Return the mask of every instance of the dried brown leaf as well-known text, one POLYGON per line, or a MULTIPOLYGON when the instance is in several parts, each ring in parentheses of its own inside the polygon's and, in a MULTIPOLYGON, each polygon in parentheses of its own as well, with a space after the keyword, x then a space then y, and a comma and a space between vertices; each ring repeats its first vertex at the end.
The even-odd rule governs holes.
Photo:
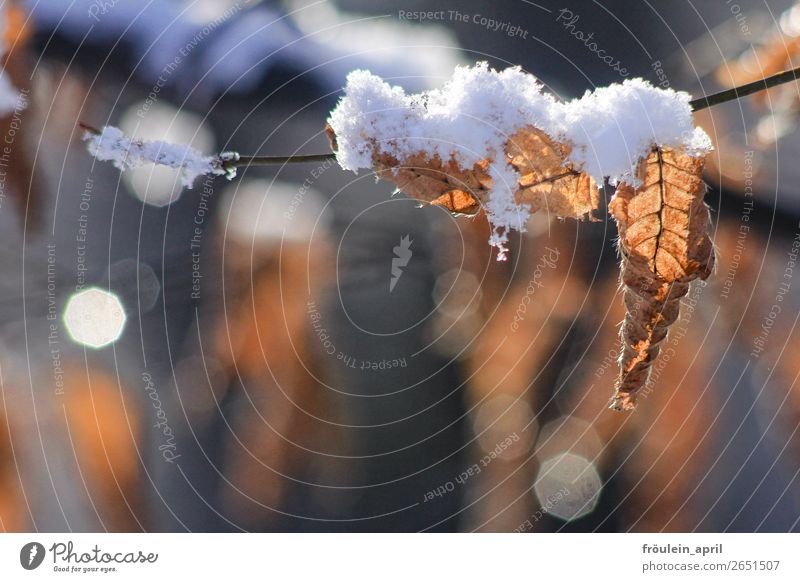
MULTIPOLYGON (((578 171, 566 160, 572 148, 551 138, 547 134, 532 126, 525 126, 511 136, 506 143, 504 154, 507 160, 519 173, 521 177, 515 191, 515 199, 518 204, 530 204, 532 212, 544 210, 559 217, 570 217, 580 219, 591 218, 591 213, 599 207, 599 192, 596 182, 587 174, 578 171)), ((464 168, 453 158, 446 160, 420 152, 402 160, 375 148, 373 155, 373 167, 379 177, 392 183, 407 195, 420 201, 443 207, 452 212, 471 215, 477 213, 480 207, 488 202, 489 192, 494 183, 488 172, 493 159, 487 157, 469 168, 464 168)), ((326 130, 333 149, 336 150, 336 138, 329 125, 326 130)))
MULTIPOLYGON (((637 395, 648 381, 651 366, 671 325, 678 317, 681 297, 687 294, 691 280, 707 278, 714 266, 713 246, 708 235, 709 211, 703 200, 705 186, 701 177, 705 159, 671 148, 655 146, 639 164, 637 171, 638 188, 622 182, 608 207, 619 228, 626 316, 621 331, 620 372, 610 407, 622 410, 633 409, 637 395)), ((587 174, 575 169, 569 161, 570 145, 559 142, 533 126, 525 126, 508 139, 504 149, 505 160, 521 175, 514 193, 517 204, 529 204, 533 213, 543 209, 559 217, 590 218, 600 204, 597 183, 587 174)), ((488 170, 494 160, 487 158, 466 169, 453 158, 445 160, 420 152, 401 161, 377 148, 373 152, 373 168, 380 177, 393 183, 409 196, 460 214, 475 214, 487 201, 493 182, 488 170)), ((332 147, 336 150, 336 137, 328 126, 332 147)))
MULTIPOLYGON (((20 144, 7 142, 18 130, 19 116, 24 114, 24 110, 19 108, 0 118, 0 133, 6 136, 6 155, 11 157, 11 162, 7 166, 8 195, 14 202, 20 215, 27 218, 30 225, 35 226, 38 210, 36 196, 39 186, 35 177, 31 158, 20 144)), ((28 15, 19 5, 19 0, 5 3, 5 16, 4 27, 0 27, 0 43, 9 51, 3 56, 2 63, 3 70, 16 88, 29 90, 33 60, 30 57, 28 43, 32 30, 28 15)))
POLYGON ((461 190, 450 190, 430 203, 434 206, 439 206, 454 214, 471 216, 476 214, 480 210, 480 206, 476 200, 468 193, 461 190))
POLYGON ((620 410, 634 409, 637 394, 647 383, 651 366, 658 354, 669 327, 679 316, 680 299, 688 292, 690 282, 697 278, 706 279, 711 272, 714 260, 713 246, 708 235, 709 211, 703 200, 705 189, 701 176, 704 158, 691 156, 684 152, 668 148, 654 147, 649 155, 639 165, 637 176, 642 185, 636 188, 622 182, 608 207, 618 226, 622 259, 622 280, 627 314, 621 329, 622 348, 620 358, 620 372, 610 407, 620 410))
POLYGON ((577 171, 566 159, 571 150, 570 146, 551 139, 548 135, 531 125, 520 130, 509 139, 506 145, 506 151, 511 163, 521 176, 515 197, 517 202, 530 204, 533 212, 543 209, 560 217, 591 218, 591 213, 599 207, 599 192, 596 182, 588 174, 577 171))

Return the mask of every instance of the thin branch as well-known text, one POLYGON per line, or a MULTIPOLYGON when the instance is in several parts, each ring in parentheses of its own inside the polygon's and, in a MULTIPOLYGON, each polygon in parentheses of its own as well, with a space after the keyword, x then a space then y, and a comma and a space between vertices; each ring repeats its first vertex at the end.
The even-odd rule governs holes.
MULTIPOLYGON (((760 80, 705 96, 690 101, 689 105, 694 113, 723 103, 733 101, 760 91, 800 79, 800 67, 794 69, 781 72, 760 80)), ((334 152, 322 154, 280 156, 242 156, 230 154, 222 154, 219 158, 220 167, 225 170, 232 170, 236 168, 251 166, 265 166, 304 163, 317 163, 335 160, 336 156, 334 152)), ((79 122, 79 127, 85 131, 97 135, 101 133, 99 129, 79 122)))
MULTIPOLYGON (((335 159, 336 154, 332 152, 324 154, 295 155, 289 156, 243 156, 231 153, 219 155, 219 166, 225 170, 249 166, 259 166, 278 165, 296 163, 312 163, 323 162, 335 159)), ((82 130, 95 135, 101 135, 101 131, 95 127, 79 121, 78 125, 82 130)))
MULTIPOLYGON (((800 79, 800 67, 794 69, 781 72, 757 81, 692 100, 689 104, 693 112, 695 112, 744 97, 776 86, 800 79)), ((277 157, 241 157, 237 160, 223 163, 223 168, 234 167, 239 167, 251 165, 277 165, 294 163, 319 162, 335 159, 335 153, 304 155, 277 157)))
POLYGON ((800 80, 800 67, 794 69, 781 72, 760 80, 719 92, 711 95, 698 98, 690 101, 690 107, 696 112, 716 105, 735 100, 754 93, 796 80, 800 80))
POLYGON ((100 135, 101 131, 98 129, 92 126, 79 121, 78 126, 84 131, 90 133, 94 135, 100 135))
POLYGON ((259 166, 278 165, 296 163, 310 163, 323 162, 336 159, 336 154, 332 152, 325 154, 293 155, 289 156, 241 156, 236 160, 232 160, 228 162, 223 162, 223 168, 251 166, 259 166))

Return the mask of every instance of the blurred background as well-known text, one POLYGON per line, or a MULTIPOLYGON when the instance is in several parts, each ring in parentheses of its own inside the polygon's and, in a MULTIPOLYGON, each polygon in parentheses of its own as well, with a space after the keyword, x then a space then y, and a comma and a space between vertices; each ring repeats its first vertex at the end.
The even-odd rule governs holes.
POLYGON ((606 410, 617 371, 618 325, 623 316, 613 225, 609 221, 581 224, 536 214, 524 234, 512 237, 510 261, 496 263, 484 218, 455 218, 436 207, 420 207, 368 173, 354 175, 329 162, 243 169, 236 180, 208 179, 184 190, 176 171, 150 167, 124 173, 87 155, 76 123, 114 124, 135 137, 191 144, 202 151, 281 155, 330 151, 322 128, 350 70, 364 67, 413 92, 441 86, 458 64, 520 65, 562 99, 636 76, 699 96, 800 65, 800 3, 768 0, 704 3, 472 1, 4 0, 4 72, 24 97, 2 120, 0 162, 0 531, 797 531, 800 527, 800 360, 793 357, 800 306, 800 280, 793 279, 800 242, 799 89, 793 83, 696 115, 717 146, 706 167, 718 264, 707 283, 694 283, 635 413, 606 410))

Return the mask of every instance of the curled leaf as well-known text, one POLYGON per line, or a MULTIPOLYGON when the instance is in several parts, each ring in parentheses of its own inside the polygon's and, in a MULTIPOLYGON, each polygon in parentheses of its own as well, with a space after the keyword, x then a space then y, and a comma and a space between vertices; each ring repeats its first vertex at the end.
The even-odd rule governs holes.
MULTIPOLYGON (((529 205, 531 213, 542 210, 561 218, 568 217, 579 219, 591 218, 591 213, 599 207, 599 192, 595 180, 585 173, 577 171, 567 159, 571 149, 569 145, 558 142, 539 129, 529 125, 522 128, 512 135, 505 144, 504 161, 520 175, 513 192, 516 205, 529 205)), ((391 182, 401 191, 419 201, 442 207, 454 213, 473 215, 488 203, 494 183, 490 173, 491 166, 498 161, 488 157, 477 162, 470 168, 463 167, 454 156, 446 160, 420 151, 401 160, 375 147, 373 151, 373 168, 379 177, 391 182)), ((336 136, 329 125, 326 130, 332 146, 336 151, 336 136)))
POLYGON ((591 218, 591 213, 599 207, 599 191, 595 181, 589 174, 576 171, 571 163, 566 161, 571 151, 571 146, 552 139, 545 133, 532 126, 527 126, 513 135, 506 144, 506 152, 511 164, 520 175, 519 189, 514 196, 518 204, 530 204, 533 212, 544 210, 559 217, 569 217, 579 219, 591 218))
POLYGON ((621 331, 620 372, 610 407, 619 410, 634 409, 637 394, 647 383, 651 366, 658 355, 661 342, 666 338, 668 329, 679 316, 680 300, 689 290, 689 283, 696 278, 706 279, 713 269, 714 260, 713 245, 708 235, 709 211, 703 200, 705 189, 701 176, 704 158, 690 155, 684 151, 654 146, 649 155, 641 161, 637 173, 641 186, 635 187, 622 182, 608 207, 618 226, 626 316, 621 331))
POLYGON ((455 215, 470 216, 477 214, 480 210, 480 205, 470 194, 461 190, 454 189, 447 192, 431 202, 431 205, 442 207, 455 215))

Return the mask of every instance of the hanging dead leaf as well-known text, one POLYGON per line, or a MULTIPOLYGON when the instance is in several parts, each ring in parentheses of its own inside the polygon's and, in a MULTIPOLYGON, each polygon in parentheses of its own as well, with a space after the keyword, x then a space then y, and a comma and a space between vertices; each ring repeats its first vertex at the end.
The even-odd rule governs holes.
POLYGON ((599 193, 597 185, 593 178, 587 174, 579 172, 566 160, 571 151, 571 146, 552 139, 545 133, 532 126, 526 126, 511 136, 506 145, 506 152, 511 164, 520 173, 519 189, 515 196, 517 203, 531 204, 532 213, 542 209, 559 217, 569 217, 579 219, 592 218, 591 213, 599 207, 599 193))
POLYGON ((25 504, 24 496, 20 486, 20 479, 14 456, 13 443, 13 426, 4 409, 0 407, 0 533, 24 531, 25 519, 23 508, 25 504))
POLYGON ((2 40, 3 46, 12 48, 16 45, 27 41, 31 33, 31 27, 28 15, 19 4, 19 0, 12 0, 5 3, 5 26, 2 32, 2 40))
MULTIPOLYGON (((707 278, 713 267, 713 246, 708 235, 709 211, 703 200, 705 186, 701 177, 705 158, 670 148, 655 146, 637 167, 638 188, 622 182, 608 208, 618 224, 622 257, 622 280, 627 314, 621 330, 620 370, 611 407, 620 410, 632 410, 638 393, 648 381, 650 369, 670 326, 678 317, 681 298, 688 292, 690 282, 697 278, 707 278)), ((510 137, 504 148, 505 159, 520 175, 514 194, 516 204, 529 204, 532 212, 544 210, 557 216, 591 220, 599 205, 599 189, 592 177, 575 169, 569 161, 570 145, 556 141, 534 126, 526 126, 510 137)), ((401 160, 374 147, 371 164, 378 176, 391 182, 411 197, 462 214, 473 214, 488 202, 493 183, 490 173, 493 158, 482 159, 471 168, 464 168, 453 158, 446 160, 420 152, 401 160)), ((335 152, 337 138, 329 125, 326 129, 335 152)))
POLYGON ((620 372, 610 406, 616 410, 634 409, 637 394, 647 383, 651 366, 658 354, 669 327, 679 316, 680 299, 688 292, 690 282, 697 278, 706 279, 713 268, 714 256, 712 243, 708 235, 709 211, 703 200, 705 189, 701 176, 704 158, 668 148, 655 147, 639 165, 637 176, 642 185, 636 188, 622 182, 608 207, 619 227, 622 277, 627 315, 621 329, 622 348, 620 358, 620 372))
POLYGON ((476 200, 469 193, 456 189, 443 194, 431 202, 431 205, 442 207, 454 214, 459 215, 473 216, 480 210, 480 206, 476 200))
POLYGON ((38 208, 36 195, 40 187, 37 176, 34 172, 32 160, 22 143, 22 139, 13 137, 19 132, 20 120, 25 113, 25 104, 28 100, 30 89, 34 60, 29 50, 29 39, 32 31, 28 15, 19 5, 19 0, 5 3, 5 16, 4 27, 0 29, 0 43, 8 52, 0 56, 3 71, 15 87, 25 92, 21 95, 16 110, 8 112, 0 120, 0 132, 5 138, 6 156, 10 158, 7 168, 8 196, 13 199, 21 216, 27 220, 30 226, 37 226, 38 208))
MULTIPOLYGON (((556 216, 580 219, 592 218, 591 213, 599 207, 599 192, 596 182, 587 174, 579 172, 566 160, 572 148, 551 138, 547 134, 531 125, 520 129, 507 140, 504 153, 505 159, 521 176, 515 191, 515 199, 518 204, 529 204, 532 212, 543 210, 556 216)), ((486 158, 474 164, 472 168, 464 168, 453 158, 446 160, 420 152, 401 160, 374 147, 373 152, 373 167, 379 177, 391 182, 408 196, 423 202, 443 207, 452 212, 473 215, 488 201, 493 182, 489 172, 494 159, 486 158)), ((333 150, 337 150, 336 137, 330 125, 325 128, 333 150)))

